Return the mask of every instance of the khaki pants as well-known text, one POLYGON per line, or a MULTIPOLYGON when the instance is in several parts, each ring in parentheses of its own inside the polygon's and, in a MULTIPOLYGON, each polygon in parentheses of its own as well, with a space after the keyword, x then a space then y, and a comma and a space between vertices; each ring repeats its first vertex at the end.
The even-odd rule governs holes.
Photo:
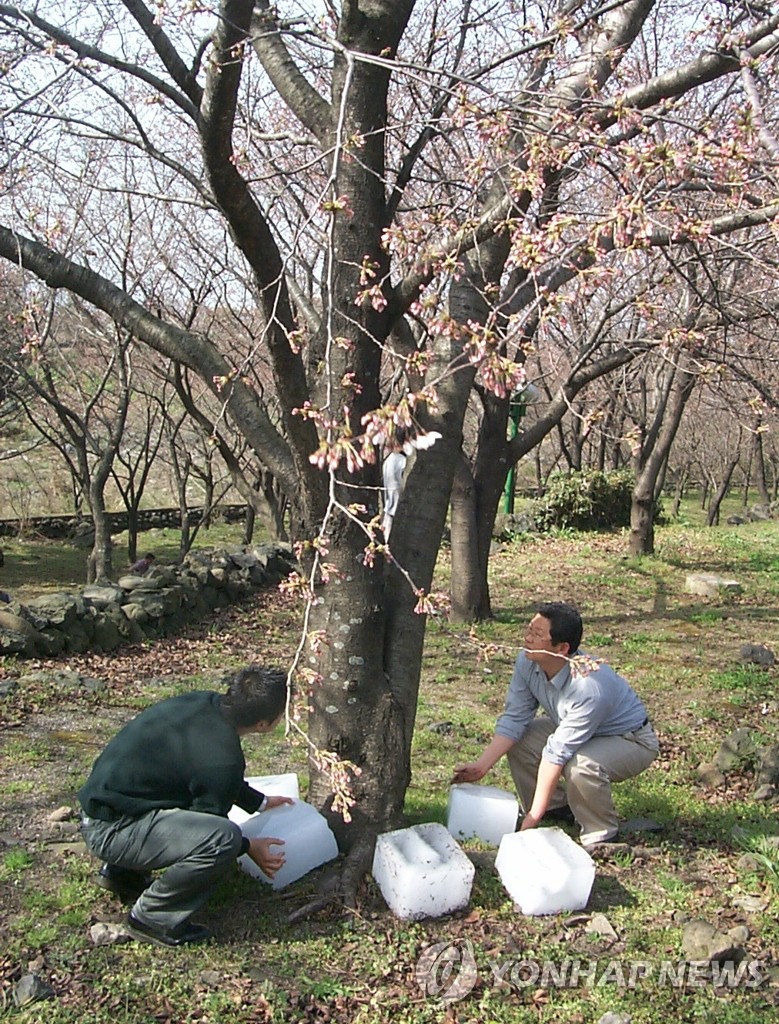
MULTIPOLYGON (((649 724, 631 733, 612 736, 596 736, 584 744, 564 767, 561 781, 550 800, 549 809, 569 805, 581 829, 580 839, 584 846, 612 839, 618 834, 618 821, 612 798, 611 784, 636 776, 650 765, 657 755, 659 747, 657 737, 649 724)), ((555 726, 546 715, 534 719, 523 736, 508 752, 507 757, 523 810, 527 811, 532 804, 542 751, 555 726)))

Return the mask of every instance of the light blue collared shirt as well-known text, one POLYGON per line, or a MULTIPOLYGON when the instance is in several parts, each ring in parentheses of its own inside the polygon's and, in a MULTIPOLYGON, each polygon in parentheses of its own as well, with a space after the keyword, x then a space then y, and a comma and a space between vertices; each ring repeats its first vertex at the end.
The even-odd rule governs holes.
MULTIPOLYGON (((565 765, 581 746, 594 736, 620 735, 638 730, 647 718, 646 708, 626 680, 603 662, 581 676, 573 674, 569 662, 550 680, 539 666, 520 650, 506 697, 505 710, 496 723, 495 734, 517 741, 521 738, 540 706, 556 726, 541 754, 546 761, 558 765, 565 765)), ((589 657, 586 652, 579 650, 577 656, 589 657)))

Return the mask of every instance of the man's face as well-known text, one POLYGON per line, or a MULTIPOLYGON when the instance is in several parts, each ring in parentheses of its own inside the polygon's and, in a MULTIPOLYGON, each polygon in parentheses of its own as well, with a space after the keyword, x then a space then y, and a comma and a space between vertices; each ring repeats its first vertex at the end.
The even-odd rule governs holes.
POLYGON ((524 639, 524 647, 528 659, 537 662, 543 661, 551 655, 567 655, 568 643, 553 644, 550 631, 551 624, 548 619, 537 613, 526 627, 524 639))

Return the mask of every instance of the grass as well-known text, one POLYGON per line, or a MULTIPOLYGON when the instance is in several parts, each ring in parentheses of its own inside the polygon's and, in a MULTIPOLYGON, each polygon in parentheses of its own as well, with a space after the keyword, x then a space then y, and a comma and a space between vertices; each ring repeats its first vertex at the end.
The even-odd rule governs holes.
MULTIPOLYGON (((311 879, 275 894, 239 873, 223 884, 203 914, 221 940, 204 948, 166 952, 134 943, 101 948, 88 939, 93 921, 121 921, 124 911, 113 897, 93 886, 94 865, 72 834, 53 834, 45 819, 52 808, 70 803, 100 744, 137 708, 194 683, 210 686, 216 671, 242 662, 248 649, 278 662, 289 658, 299 628, 287 605, 274 600, 221 616, 200 633, 75 667, 90 674, 111 673, 110 688, 87 695, 34 683, 3 699, 0 711, 8 724, 0 735, 0 837, 17 834, 20 845, 0 847, 0 975, 7 1001, 0 1000, 0 1020, 142 1024, 166 1020, 180 1024, 290 1024, 300 1022, 451 1024, 590 1024, 610 1010, 631 1014, 634 1024, 664 1024, 668 1021, 749 1024, 776 1011, 777 988, 690 982, 681 967, 683 920, 698 916, 726 928, 747 924, 746 963, 779 961, 779 854, 769 838, 776 833, 775 805, 754 802, 752 763, 739 764, 717 791, 700 788, 695 767, 714 756, 722 739, 737 726, 753 730, 764 744, 779 742, 775 700, 777 669, 756 669, 740 663, 741 642, 774 642, 779 633, 779 523, 757 523, 735 528, 665 527, 658 529, 655 558, 627 559, 625 536, 528 537, 500 547, 491 564, 495 620, 470 628, 434 622, 428 630, 406 811, 408 822, 444 821, 453 764, 476 756, 492 735, 523 628, 537 601, 559 596, 578 602, 586 620, 585 646, 626 674, 644 698, 661 737, 661 755, 649 771, 614 791, 621 817, 653 817, 663 831, 639 836, 619 855, 600 862, 587 913, 528 919, 517 913, 479 844, 466 844, 479 860, 469 912, 438 920, 403 922, 392 917, 370 878, 353 916, 329 911, 293 926, 286 916, 313 895, 311 879), (414 974, 420 955, 433 943, 462 943, 470 942, 478 975, 472 993, 450 1005, 424 993, 414 974), (55 989, 55 998, 20 1011, 10 1005, 9 988, 31 961, 55 989), (721 601, 685 594, 685 575, 705 569, 740 579, 742 594, 721 601), (528 972, 527 964, 560 966, 578 962, 582 975, 561 985, 528 972), (588 915, 604 913, 619 937, 608 940, 585 931, 588 915), (764 909, 740 911, 738 900, 757 896, 764 909), (637 961, 651 965, 647 977, 629 977, 637 961)), ((304 770, 305 751, 279 734, 246 742, 248 772, 304 770)), ((59 564, 56 546, 42 545, 27 565, 24 586, 62 588, 63 580, 31 576, 59 564)), ((486 780, 508 790, 512 785, 504 760, 486 780)), ((442 582, 450 571, 445 550, 438 566, 442 582)))

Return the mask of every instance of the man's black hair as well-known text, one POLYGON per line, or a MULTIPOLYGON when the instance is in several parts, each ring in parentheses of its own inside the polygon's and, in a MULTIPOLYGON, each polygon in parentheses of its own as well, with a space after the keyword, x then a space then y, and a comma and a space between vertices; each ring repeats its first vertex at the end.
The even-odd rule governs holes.
POLYGON ((260 722, 274 723, 285 710, 287 698, 287 678, 285 673, 279 669, 252 665, 238 671, 229 677, 227 692, 222 696, 220 705, 222 714, 229 723, 237 728, 252 726, 260 722))
POLYGON ((560 602, 548 602, 538 606, 536 612, 550 622, 550 636, 553 644, 568 643, 569 647, 569 655, 573 655, 579 648, 583 632, 583 625, 580 613, 570 605, 560 602))

